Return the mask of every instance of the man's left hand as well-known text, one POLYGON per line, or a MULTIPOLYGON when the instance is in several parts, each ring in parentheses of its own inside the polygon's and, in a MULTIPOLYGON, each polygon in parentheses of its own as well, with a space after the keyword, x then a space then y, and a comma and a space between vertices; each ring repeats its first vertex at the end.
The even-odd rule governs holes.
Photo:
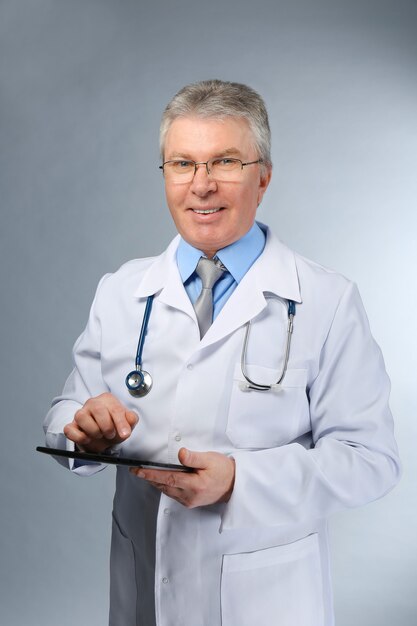
POLYGON ((163 493, 179 502, 188 508, 208 505, 220 502, 226 502, 230 499, 233 489, 235 474, 235 460, 217 452, 197 452, 181 448, 178 455, 180 462, 184 465, 194 468, 194 472, 190 473, 142 468, 131 468, 130 471, 137 476, 146 480, 152 485, 163 493))

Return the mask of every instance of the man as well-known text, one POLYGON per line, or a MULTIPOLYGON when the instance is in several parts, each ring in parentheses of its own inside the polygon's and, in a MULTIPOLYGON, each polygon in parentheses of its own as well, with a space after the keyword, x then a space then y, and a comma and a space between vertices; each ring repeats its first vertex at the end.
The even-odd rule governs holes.
MULTIPOLYGON (((190 466, 194 472, 118 468, 112 533, 110 625, 115 626, 251 626, 255 624, 289 626, 331 626, 333 621, 326 520, 334 512, 381 497, 397 483, 399 464, 388 403, 389 383, 378 346, 372 338, 358 292, 350 281, 291 252, 263 225, 255 222, 256 211, 271 179, 270 136, 267 113, 260 95, 245 85, 214 80, 186 86, 168 103, 161 124, 161 151, 167 202, 179 234, 160 257, 134 260, 100 282, 86 328, 74 347, 75 367, 60 397, 56 398, 45 422, 48 446, 100 452, 112 447, 119 455, 190 466), (153 386, 143 398, 131 394, 124 381, 132 369, 141 319, 150 296, 154 296, 140 367, 152 374, 153 386)), ((102 465, 69 464, 75 473, 89 475, 101 469, 102 465)))

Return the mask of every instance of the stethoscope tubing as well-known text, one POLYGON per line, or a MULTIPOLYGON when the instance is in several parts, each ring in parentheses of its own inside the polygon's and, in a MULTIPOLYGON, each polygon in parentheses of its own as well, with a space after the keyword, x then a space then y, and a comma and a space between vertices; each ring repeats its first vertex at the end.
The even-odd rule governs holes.
POLYGON ((135 362, 136 370, 141 372, 142 368, 142 356, 144 344, 152 308, 153 300, 155 295, 150 295, 147 299, 140 333, 138 343, 136 357, 135 362))
MULTIPOLYGON (((246 384, 242 383, 242 389, 247 391, 252 390, 261 391, 280 390, 287 371, 294 323, 293 322, 296 311, 296 305, 294 301, 288 299, 288 321, 286 343, 283 366, 279 376, 277 382, 272 384, 263 384, 257 383, 249 377, 246 367, 246 360, 251 324, 251 320, 247 321, 243 346, 241 356, 241 368, 242 374, 246 381, 246 384)), ((126 378, 126 384, 130 394, 136 397, 142 397, 148 393, 152 386, 152 378, 149 373, 142 370, 142 355, 153 303, 154 295, 149 295, 147 299, 138 342, 135 363, 135 370, 129 373, 126 378)))
POLYGON ((293 329, 293 322, 296 310, 296 306, 294 301, 288 299, 288 321, 286 343, 283 366, 277 381, 272 384, 262 384, 254 382, 249 376, 246 369, 246 363, 247 349, 251 325, 251 319, 246 324, 246 328, 243 346, 241 356, 241 372, 248 384, 245 386, 245 390, 268 391, 274 388, 278 390, 285 377, 288 365, 293 329))

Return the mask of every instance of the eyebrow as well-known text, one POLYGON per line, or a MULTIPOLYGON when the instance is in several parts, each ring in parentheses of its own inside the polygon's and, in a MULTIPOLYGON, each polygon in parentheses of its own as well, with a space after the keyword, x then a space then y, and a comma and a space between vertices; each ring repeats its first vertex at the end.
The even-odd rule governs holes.
POLYGON ((224 156, 237 155, 241 155, 241 154, 240 150, 234 147, 232 147, 220 152, 222 153, 217 156, 224 156))
MULTIPOLYGON (((219 152, 210 158, 217 158, 222 156, 241 155, 240 150, 234 147, 231 147, 226 149, 219 152)), ((188 153, 176 152, 172 152, 167 160, 177 159, 181 159, 195 161, 188 153)))
POLYGON ((178 158, 186 160, 193 160, 190 155, 187 154, 187 153, 173 152, 175 153, 171 153, 168 160, 176 159, 178 158))

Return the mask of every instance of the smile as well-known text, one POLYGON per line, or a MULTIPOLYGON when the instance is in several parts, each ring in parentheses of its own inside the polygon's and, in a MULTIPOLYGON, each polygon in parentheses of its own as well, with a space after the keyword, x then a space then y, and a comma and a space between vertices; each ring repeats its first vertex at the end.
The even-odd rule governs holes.
POLYGON ((206 209, 204 210, 192 209, 193 211, 194 212, 198 214, 210 214, 218 212, 221 210, 221 206, 220 208, 206 209))

